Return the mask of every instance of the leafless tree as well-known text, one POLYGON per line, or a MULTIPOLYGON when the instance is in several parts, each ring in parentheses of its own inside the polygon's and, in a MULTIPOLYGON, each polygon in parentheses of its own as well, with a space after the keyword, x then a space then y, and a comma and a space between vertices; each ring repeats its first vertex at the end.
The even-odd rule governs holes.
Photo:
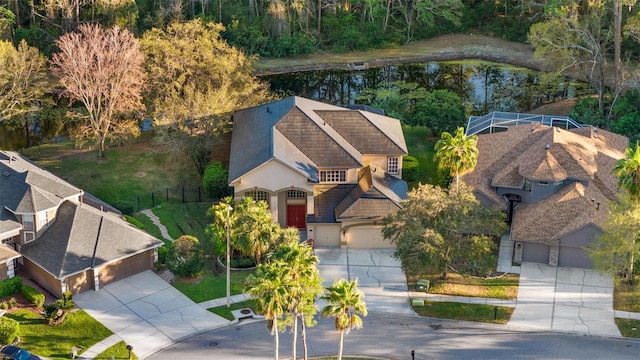
POLYGON ((55 42, 60 51, 53 56, 51 69, 65 89, 63 95, 83 103, 88 113, 83 126, 83 134, 98 141, 99 156, 103 156, 106 138, 114 134, 122 134, 123 128, 137 136, 138 128, 131 119, 131 115, 142 109, 141 96, 145 75, 142 65, 144 60, 138 41, 131 32, 115 27, 105 30, 99 25, 80 25, 77 32, 67 33, 55 42), (118 131, 112 134, 114 129, 118 131))

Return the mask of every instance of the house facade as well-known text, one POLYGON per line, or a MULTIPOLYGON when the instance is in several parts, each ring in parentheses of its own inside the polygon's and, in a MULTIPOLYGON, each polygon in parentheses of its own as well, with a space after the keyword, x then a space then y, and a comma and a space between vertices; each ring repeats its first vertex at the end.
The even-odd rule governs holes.
POLYGON ((157 256, 157 248, 162 245, 161 241, 127 223, 113 208, 32 163, 18 153, 0 150, 0 241, 0 279, 14 277, 16 267, 59 298, 66 290, 76 294, 90 289, 97 290, 102 286, 142 271, 152 269, 157 256))
POLYGON ((498 132, 478 135, 478 163, 474 171, 463 177, 481 203, 486 206, 500 206, 507 214, 507 219, 510 224, 510 236, 514 243, 513 258, 515 262, 533 262, 565 267, 592 268, 593 264, 585 250, 602 232, 602 225, 609 211, 608 202, 616 200, 617 186, 612 170, 619 159, 623 158, 629 140, 625 137, 593 127, 563 129, 534 122, 507 127, 498 132))
POLYGON ((290 97, 279 101, 235 112, 233 118, 233 128, 229 168, 229 182, 236 198, 247 196, 268 202, 274 220, 284 227, 295 227, 302 230, 316 245, 362 247, 392 247, 390 243, 382 239, 380 219, 399 210, 400 200, 407 196, 407 184, 402 179, 402 157, 408 153, 399 121, 376 112, 371 108, 351 109, 327 104, 299 97, 290 97))

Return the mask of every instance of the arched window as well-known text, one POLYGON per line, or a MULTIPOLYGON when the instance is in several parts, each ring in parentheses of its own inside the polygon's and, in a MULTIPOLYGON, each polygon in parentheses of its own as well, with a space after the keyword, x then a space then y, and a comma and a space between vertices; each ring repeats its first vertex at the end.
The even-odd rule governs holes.
POLYGON ((263 201, 269 204, 269 199, 270 197, 268 192, 260 190, 251 190, 246 192, 245 193, 244 197, 251 197, 254 201, 258 202, 259 201, 263 201))

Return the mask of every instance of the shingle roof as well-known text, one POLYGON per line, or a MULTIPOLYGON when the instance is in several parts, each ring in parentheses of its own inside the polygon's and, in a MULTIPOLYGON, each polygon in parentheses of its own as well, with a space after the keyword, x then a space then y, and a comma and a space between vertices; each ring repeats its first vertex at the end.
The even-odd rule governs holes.
POLYGON ((80 194, 81 190, 71 185, 50 173, 40 168, 16 152, 0 151, 0 204, 6 207, 15 213, 34 213, 55 207, 66 198, 80 194))
POLYGON ((611 172, 617 160, 624 157, 624 151, 628 145, 628 138, 607 131, 590 128, 583 128, 566 130, 537 124, 528 124, 509 127, 507 131, 478 135, 479 160, 474 171, 463 176, 463 180, 477 192, 481 193, 499 203, 505 203, 495 191, 493 187, 507 187, 522 188, 525 177, 537 181, 577 180, 589 184, 586 188, 575 181, 568 184, 555 194, 535 203, 517 205, 512 225, 513 239, 548 242, 555 241, 564 234, 590 223, 600 224, 607 209, 607 200, 614 200, 617 189, 616 180, 611 172), (599 211, 594 214, 592 210, 599 201, 599 211))
POLYGON ((22 225, 18 222, 14 215, 3 207, 0 207, 0 234, 12 233, 18 231, 22 229, 22 225))
POLYGON ((318 168, 355 168, 362 167, 362 154, 376 154, 403 155, 407 153, 399 120, 360 110, 352 110, 299 97, 291 97, 256 107, 237 111, 234 115, 229 170, 229 182, 234 181, 253 169, 274 158, 313 180, 317 180, 318 168))
POLYGON ((28 258, 56 277, 60 279, 76 273, 162 245, 161 241, 129 224, 113 214, 101 211, 90 206, 78 204, 66 200, 58 209, 56 219, 44 233, 35 240, 22 246, 21 250, 24 256, 28 258))

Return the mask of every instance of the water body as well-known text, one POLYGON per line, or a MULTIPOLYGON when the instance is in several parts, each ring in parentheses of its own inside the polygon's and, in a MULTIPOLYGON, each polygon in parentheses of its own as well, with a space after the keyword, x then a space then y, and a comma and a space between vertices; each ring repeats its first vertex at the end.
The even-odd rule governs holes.
POLYGON ((394 82, 400 81, 417 84, 428 91, 440 89, 447 89, 457 93, 474 115, 481 115, 491 111, 525 112, 546 103, 588 94, 590 90, 586 84, 560 77, 549 79, 550 76, 537 71, 505 65, 478 61, 461 61, 459 62, 434 62, 392 65, 357 71, 339 70, 321 70, 262 76, 261 78, 269 82, 272 90, 285 95, 297 95, 328 103, 347 105, 360 104, 366 89, 379 89, 392 87, 394 82))

